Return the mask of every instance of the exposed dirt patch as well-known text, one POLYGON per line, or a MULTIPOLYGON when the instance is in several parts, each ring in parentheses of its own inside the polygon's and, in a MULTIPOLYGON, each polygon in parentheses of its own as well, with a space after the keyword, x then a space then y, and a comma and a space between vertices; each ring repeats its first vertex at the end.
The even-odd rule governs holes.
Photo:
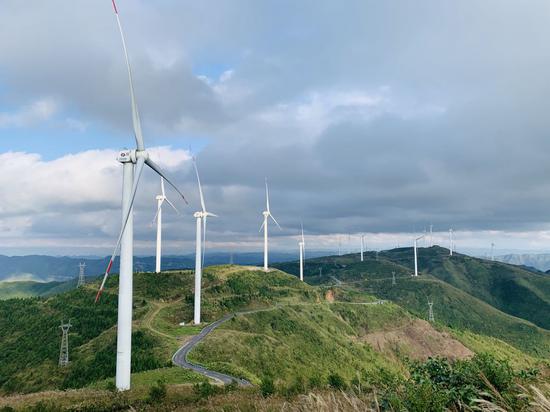
POLYGON ((335 299, 335 294, 333 290, 331 289, 329 289, 325 294, 325 300, 331 303, 333 303, 335 299))
POLYGON ((428 322, 418 319, 413 319, 404 326, 398 329, 386 331, 381 331, 369 333, 361 338, 362 341, 367 342, 376 350, 390 356, 395 356, 398 354, 405 355, 413 359, 424 360, 430 357, 440 356, 450 359, 463 359, 472 357, 474 353, 446 332, 440 332, 434 329, 428 322))

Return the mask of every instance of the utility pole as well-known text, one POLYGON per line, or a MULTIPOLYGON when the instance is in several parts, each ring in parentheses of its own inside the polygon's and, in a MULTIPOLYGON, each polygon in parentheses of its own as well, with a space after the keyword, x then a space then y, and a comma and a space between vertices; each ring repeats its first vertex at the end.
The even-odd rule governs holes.
POLYGON ((395 271, 392 271, 392 286, 396 285, 395 271))
POLYGON ((433 302, 428 301, 429 309, 429 317, 428 321, 433 323, 435 320, 434 321, 433 306, 433 302))
POLYGON ((60 327, 62 330, 62 338, 60 350, 59 361, 59 367, 66 367, 69 362, 69 357, 68 336, 68 332, 71 326, 70 320, 68 323, 61 323, 60 327))
POLYGON ((77 287, 78 288, 85 285, 85 270, 86 264, 82 262, 80 263, 79 264, 79 276, 78 280, 77 287))

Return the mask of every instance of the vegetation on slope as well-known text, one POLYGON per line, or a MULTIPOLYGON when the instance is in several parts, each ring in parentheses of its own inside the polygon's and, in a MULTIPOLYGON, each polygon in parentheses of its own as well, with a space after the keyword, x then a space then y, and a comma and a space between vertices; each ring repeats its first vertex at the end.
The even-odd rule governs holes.
POLYGON ((54 294, 64 292, 75 288, 76 284, 76 279, 75 281, 63 282, 45 282, 26 281, 4 282, 0 282, 0 299, 22 298, 40 296, 50 296, 54 294))
MULTIPOLYGON (((428 300, 433 301, 436 321, 456 330, 469 330, 479 334, 498 338, 536 357, 543 358, 550 356, 550 331, 540 328, 528 321, 506 314, 483 301, 444 281, 423 273, 416 279, 412 277, 412 269, 406 266, 411 260, 412 250, 407 247, 377 254, 373 252, 366 253, 365 262, 360 262, 358 255, 335 256, 308 260, 306 266, 306 279, 317 284, 341 284, 341 288, 358 290, 373 294, 382 298, 392 300, 421 318, 428 319, 428 300), (392 285, 392 271, 395 275, 396 285, 392 285)), ((291 273, 297 273, 297 265, 293 262, 277 265, 291 273)), ((421 263, 420 268, 428 267, 429 255, 421 263)), ((530 280, 535 285, 540 276, 526 272, 531 276, 536 276, 530 280)), ((435 247, 427 250, 440 253, 444 249, 435 247)), ((420 257, 426 250, 421 249, 420 257)))

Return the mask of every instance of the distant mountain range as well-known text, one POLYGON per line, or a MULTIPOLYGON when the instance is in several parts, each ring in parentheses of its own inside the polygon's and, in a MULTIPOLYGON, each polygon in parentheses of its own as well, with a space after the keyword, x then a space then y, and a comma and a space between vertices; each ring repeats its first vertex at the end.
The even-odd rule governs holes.
POLYGON ((530 267, 546 272, 550 270, 550 254, 506 254, 508 255, 498 256, 497 255, 496 260, 506 263, 522 266, 530 267))
MULTIPOLYGON (((86 276, 97 276, 104 273, 109 257, 97 258, 60 257, 36 255, 20 256, 6 256, 0 255, 0 281, 36 281, 40 282, 61 281, 77 278, 79 270, 78 265, 83 261, 86 265, 86 276)), ((205 265, 217 265, 229 263, 244 265, 260 265, 263 261, 263 253, 244 253, 215 252, 205 255, 205 265)), ((195 255, 185 255, 181 256, 163 256, 162 269, 167 270, 193 268, 195 263, 195 255)), ((134 257, 134 271, 148 272, 155 271, 155 256, 134 257)), ((297 254, 280 252, 271 252, 270 261, 274 263, 297 260, 297 254)), ((308 252, 308 257, 319 257, 327 254, 327 252, 308 252)), ((118 258, 116 259, 113 271, 118 271, 118 258)))

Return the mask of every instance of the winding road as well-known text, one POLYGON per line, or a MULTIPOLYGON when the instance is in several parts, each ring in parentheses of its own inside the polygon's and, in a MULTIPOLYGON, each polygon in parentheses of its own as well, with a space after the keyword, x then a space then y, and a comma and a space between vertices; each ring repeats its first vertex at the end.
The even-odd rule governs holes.
MULTIPOLYGON (((192 370, 211 379, 217 380, 225 385, 235 382, 240 386, 245 387, 253 386, 250 382, 244 379, 238 378, 208 369, 206 367, 192 363, 187 360, 187 356, 191 350, 209 334, 219 326, 236 316, 275 310, 281 308, 281 304, 272 307, 260 309, 238 312, 226 315, 220 319, 204 327, 199 334, 194 336, 181 347, 172 357, 172 363, 177 366, 192 370)), ((386 304, 385 299, 372 302, 345 302, 346 304, 359 305, 375 305, 386 304)), ((302 303, 300 304, 293 304, 288 306, 313 305, 317 303, 302 303)))

